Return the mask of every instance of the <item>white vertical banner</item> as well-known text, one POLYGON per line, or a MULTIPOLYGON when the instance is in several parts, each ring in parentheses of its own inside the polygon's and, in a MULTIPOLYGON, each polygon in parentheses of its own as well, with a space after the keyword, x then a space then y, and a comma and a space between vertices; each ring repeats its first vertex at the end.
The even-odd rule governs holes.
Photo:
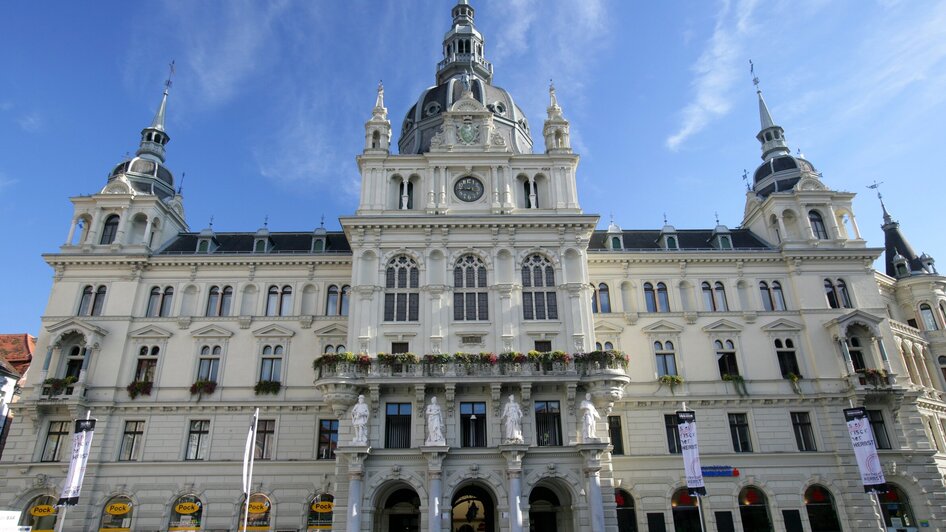
POLYGON ((874 437, 865 408, 861 407, 844 409, 844 414, 855 456, 860 473, 865 492, 886 492, 885 479, 879 457, 877 453, 874 437))
POLYGON ((93 437, 96 420, 92 419, 75 420, 75 430, 73 436, 73 442, 71 460, 64 486, 56 506, 77 506, 81 487, 85 473, 93 437))
POLYGON ((677 411, 676 416, 682 454, 684 462, 686 481, 690 493, 702 496, 706 494, 699 453, 695 415, 694 411, 677 411))
POLYGON ((245 530, 247 526, 248 520, 252 482, 252 475, 254 458, 255 454, 254 451, 258 422, 259 408, 256 408, 250 422, 245 449, 243 467, 243 489, 245 496, 243 521, 241 530, 245 530))

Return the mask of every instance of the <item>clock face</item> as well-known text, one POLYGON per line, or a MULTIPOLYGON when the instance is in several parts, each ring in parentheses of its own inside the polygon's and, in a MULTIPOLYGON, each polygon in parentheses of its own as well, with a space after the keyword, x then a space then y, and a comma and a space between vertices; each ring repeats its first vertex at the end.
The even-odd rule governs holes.
POLYGON ((478 200, 483 196, 484 190, 483 184, 477 177, 467 176, 460 179, 455 183, 454 188, 455 195, 461 200, 466 202, 470 202, 478 200))

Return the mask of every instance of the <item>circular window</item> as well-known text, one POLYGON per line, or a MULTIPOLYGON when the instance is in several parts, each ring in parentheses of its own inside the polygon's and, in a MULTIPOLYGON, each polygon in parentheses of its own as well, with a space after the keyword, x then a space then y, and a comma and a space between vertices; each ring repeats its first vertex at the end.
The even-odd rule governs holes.
POLYGON ((507 110, 506 106, 503 102, 499 101, 494 104, 495 113, 499 115, 505 115, 505 114, 507 110))
POLYGON ((409 118, 408 118, 404 120, 402 128, 402 133, 405 133, 409 131, 413 128, 413 120, 409 118))
POLYGON ((438 114, 441 110, 441 106, 438 102, 434 101, 430 102, 425 106, 424 111, 425 116, 430 116, 438 114))

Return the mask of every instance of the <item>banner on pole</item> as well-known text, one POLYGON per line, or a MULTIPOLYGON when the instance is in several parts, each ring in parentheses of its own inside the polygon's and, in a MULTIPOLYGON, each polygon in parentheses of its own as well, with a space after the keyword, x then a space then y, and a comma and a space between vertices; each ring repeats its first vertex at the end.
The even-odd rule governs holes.
POLYGON ((251 478, 250 466, 255 444, 255 434, 257 426, 257 421, 259 410, 257 407, 250 421, 247 439, 245 448, 243 464, 243 473, 242 477, 244 494, 248 497, 251 488, 250 484, 251 478))
POLYGON ((75 420, 75 429, 73 437, 72 455, 67 475, 61 495, 56 506, 77 506, 81 487, 85 473, 93 437, 96 420, 92 419, 75 420))
POLYGON ((676 413, 679 436, 684 463, 687 487, 692 495, 702 495, 706 494, 699 454, 695 415, 694 411, 677 411, 676 413))
POLYGON ((865 408, 861 407, 844 409, 845 418, 857 463, 860 473, 865 492, 872 492, 881 493, 886 491, 885 479, 877 452, 873 434, 865 408))

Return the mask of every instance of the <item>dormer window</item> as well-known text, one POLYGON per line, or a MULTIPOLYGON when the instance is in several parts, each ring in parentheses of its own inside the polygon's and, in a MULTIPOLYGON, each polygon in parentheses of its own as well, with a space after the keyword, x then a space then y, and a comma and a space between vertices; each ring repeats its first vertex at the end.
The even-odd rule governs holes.
POLYGON ((199 239, 197 247, 197 253, 209 253, 210 249, 210 239, 199 239))
POLYGON ((718 241, 719 249, 725 250, 729 250, 733 249, 731 238, 728 236, 719 236, 718 241))
POLYGON ((254 240, 254 244, 253 253, 265 253, 269 251, 269 244, 267 238, 258 238, 254 240))
POLYGON ((675 236, 667 236, 665 239, 665 248, 668 250, 677 250, 679 249, 677 237, 675 236))
POLYGON ((620 250, 624 247, 623 246, 621 242, 621 238, 617 236, 613 236, 615 237, 611 237, 611 246, 610 246, 612 250, 620 250))
POLYGON ((313 239, 312 252, 320 252, 324 251, 326 246, 324 237, 317 237, 313 239))

